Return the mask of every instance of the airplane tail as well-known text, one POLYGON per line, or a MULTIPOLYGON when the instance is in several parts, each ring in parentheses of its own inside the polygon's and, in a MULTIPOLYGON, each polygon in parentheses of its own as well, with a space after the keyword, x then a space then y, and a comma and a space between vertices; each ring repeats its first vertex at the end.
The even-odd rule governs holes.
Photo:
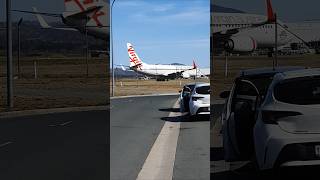
POLYGON ((197 66, 194 60, 193 61, 193 69, 197 69, 197 66))
POLYGON ((144 64, 139 57, 135 51, 132 44, 131 43, 127 43, 127 47, 130 63, 130 67, 140 67, 144 64))
POLYGON ((87 10, 92 7, 96 6, 100 6, 101 0, 64 0, 65 11, 68 12, 83 12, 87 10))
POLYGON ((275 22, 275 16, 272 6, 271 0, 266 0, 267 6, 267 12, 268 22, 270 23, 275 22))
POLYGON ((64 0, 65 11, 64 14, 64 18, 79 18, 83 19, 85 18, 89 18, 89 21, 87 25, 92 26, 98 26, 100 27, 105 26, 109 26, 109 3, 105 1, 101 0, 64 0))

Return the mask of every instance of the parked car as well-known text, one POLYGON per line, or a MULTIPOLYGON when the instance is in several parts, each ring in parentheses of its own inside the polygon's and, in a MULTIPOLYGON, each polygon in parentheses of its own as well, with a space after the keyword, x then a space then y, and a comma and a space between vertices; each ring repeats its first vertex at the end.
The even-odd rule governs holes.
POLYGON ((197 84, 201 84, 201 82, 195 83, 194 81, 193 83, 189 83, 185 85, 184 85, 183 89, 179 91, 180 95, 179 97, 180 105, 180 111, 183 112, 189 112, 189 104, 191 93, 193 92, 194 88, 196 85, 197 84))
POLYGON ((256 123, 257 113, 259 106, 265 99, 267 91, 274 78, 275 74, 303 69, 302 67, 280 67, 276 68, 253 69, 241 71, 239 75, 235 80, 231 90, 220 93, 220 97, 225 98, 226 102, 221 116, 222 126, 223 141, 225 160, 230 161, 255 160, 255 152, 254 135, 253 130, 256 123))
POLYGON ((200 84, 196 84, 191 94, 189 102, 189 111, 191 116, 205 115, 209 115, 210 113, 210 84, 208 83, 202 83, 200 84))
POLYGON ((275 76, 265 98, 258 111, 256 123, 253 130, 256 156, 257 163, 260 169, 264 169, 277 168, 283 166, 293 166, 320 165, 320 77, 320 69, 304 69, 306 70, 293 71, 280 73, 275 76))

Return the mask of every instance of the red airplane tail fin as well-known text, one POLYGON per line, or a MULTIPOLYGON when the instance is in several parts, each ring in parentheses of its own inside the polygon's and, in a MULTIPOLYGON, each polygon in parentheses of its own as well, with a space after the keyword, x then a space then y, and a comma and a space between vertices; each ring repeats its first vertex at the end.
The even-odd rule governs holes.
POLYGON ((268 22, 271 22, 269 23, 274 22, 275 22, 275 15, 273 11, 271 0, 266 0, 267 4, 267 12, 268 22))
POLYGON ((193 61, 193 69, 197 69, 197 66, 194 60, 193 61))

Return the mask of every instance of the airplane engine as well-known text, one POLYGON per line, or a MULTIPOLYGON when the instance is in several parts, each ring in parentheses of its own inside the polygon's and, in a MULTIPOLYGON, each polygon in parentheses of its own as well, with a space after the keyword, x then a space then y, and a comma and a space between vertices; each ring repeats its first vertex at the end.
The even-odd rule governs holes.
POLYGON ((242 52, 251 52, 257 49, 257 45, 256 41, 252 38, 247 36, 234 36, 236 37, 232 37, 225 43, 225 47, 227 51, 242 52))

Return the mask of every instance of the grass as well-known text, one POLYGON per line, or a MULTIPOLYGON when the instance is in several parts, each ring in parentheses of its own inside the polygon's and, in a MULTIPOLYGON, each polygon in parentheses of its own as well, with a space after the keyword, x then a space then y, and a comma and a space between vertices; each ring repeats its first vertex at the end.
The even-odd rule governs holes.
MULTIPOLYGON (((17 69, 17 62, 14 63, 14 72, 15 76, 14 81, 14 108, 11 110, 18 110, 41 109, 66 107, 87 106, 106 105, 109 93, 108 68, 109 67, 107 59, 89 59, 89 76, 86 75, 86 62, 84 58, 73 57, 69 58, 44 58, 33 57, 21 59, 21 74, 18 78, 17 69), (37 78, 34 77, 34 62, 37 61, 37 78)), ((2 58, 0 65, 0 111, 6 111, 6 65, 2 58)))
MULTIPOLYGON (((213 87, 213 94, 214 98, 219 98, 218 96, 222 91, 231 89, 232 84, 234 79, 238 74, 242 70, 256 68, 268 67, 272 67, 273 63, 273 58, 266 57, 262 56, 258 57, 250 56, 242 56, 238 57, 234 56, 228 58, 228 64, 229 68, 227 77, 225 77, 225 57, 214 57, 214 72, 211 76, 211 83, 213 87)), ((297 66, 317 68, 320 67, 320 55, 303 55, 299 56, 278 56, 278 62, 279 66, 297 66)))

